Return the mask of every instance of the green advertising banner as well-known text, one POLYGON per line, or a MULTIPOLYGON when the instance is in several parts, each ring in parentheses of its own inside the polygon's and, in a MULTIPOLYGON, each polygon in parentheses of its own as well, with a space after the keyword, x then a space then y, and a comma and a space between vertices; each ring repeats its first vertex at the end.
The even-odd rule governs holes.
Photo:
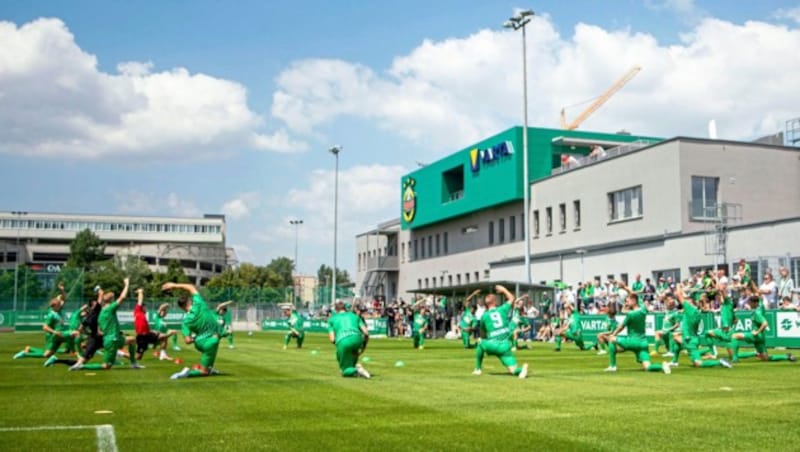
MULTIPOLYGON (((13 311, 5 311, 0 314, 4 318, 0 320, 0 328, 12 328, 16 331, 40 331, 46 315, 46 311, 22 311, 14 313, 13 311)), ((184 316, 184 311, 168 311, 164 321, 170 329, 179 329, 184 316)), ((118 319, 122 330, 133 330, 133 311, 118 311, 118 319)), ((148 322, 153 325, 157 316, 157 312, 147 312, 148 322)), ((68 323, 73 313, 71 312, 63 312, 64 322, 68 323)))
MULTIPOLYGON (((785 347, 800 348, 800 312, 792 311, 766 311, 766 318, 769 324, 766 334, 767 343, 768 347, 785 347)), ((595 339, 598 333, 604 331, 607 316, 601 315, 585 315, 580 319, 584 337, 591 340, 595 339)), ((734 330, 738 332, 753 331, 752 311, 736 311, 736 322, 734 330)), ((646 322, 646 333, 651 343, 656 331, 661 329, 665 315, 661 313, 647 315, 646 322)), ((720 320, 718 315, 710 313, 703 315, 700 332, 718 327, 720 320)), ((617 321, 621 324, 624 319, 624 315, 617 315, 617 321)), ((626 335, 624 329, 621 335, 626 335)))
MULTIPOLYGON (((387 328, 385 319, 381 318, 365 318, 368 329, 370 335, 386 335, 387 328)), ((286 318, 280 319, 264 319, 262 322, 262 330, 267 331, 288 331, 288 326, 286 318)), ((304 319, 304 330, 307 332, 328 332, 328 327, 327 320, 310 319, 304 319)))
POLYGON ((14 329, 14 311, 0 311, 0 329, 14 329))

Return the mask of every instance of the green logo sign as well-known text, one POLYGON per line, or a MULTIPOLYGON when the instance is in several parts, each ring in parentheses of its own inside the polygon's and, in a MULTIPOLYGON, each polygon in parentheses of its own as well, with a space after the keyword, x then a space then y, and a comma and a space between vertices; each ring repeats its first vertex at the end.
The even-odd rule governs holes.
POLYGON ((792 328, 792 324, 791 320, 787 319, 783 319, 781 323, 781 326, 784 331, 788 331, 792 328))

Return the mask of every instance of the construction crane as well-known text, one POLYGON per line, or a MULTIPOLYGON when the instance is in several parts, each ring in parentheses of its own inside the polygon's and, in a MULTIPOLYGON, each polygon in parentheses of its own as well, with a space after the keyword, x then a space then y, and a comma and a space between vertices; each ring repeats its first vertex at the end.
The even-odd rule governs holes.
POLYGON ((619 79, 605 92, 594 100, 594 102, 587 108, 575 119, 571 122, 567 123, 564 107, 561 111, 561 128, 568 130, 572 130, 576 129, 592 114, 598 109, 635 76, 641 70, 641 66, 634 66, 619 79))

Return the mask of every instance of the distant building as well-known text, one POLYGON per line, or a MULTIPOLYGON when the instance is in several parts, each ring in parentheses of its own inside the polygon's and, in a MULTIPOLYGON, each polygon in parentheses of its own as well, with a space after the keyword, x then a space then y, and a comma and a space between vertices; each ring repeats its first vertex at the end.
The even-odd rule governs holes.
POLYGON ((69 257, 69 245, 77 233, 85 229, 93 231, 106 245, 105 251, 109 258, 115 255, 137 256, 146 262, 154 272, 164 271, 170 259, 178 261, 188 276, 197 284, 202 284, 234 262, 229 262, 229 257, 235 258, 235 253, 226 249, 225 240, 226 228, 224 215, 205 215, 201 218, 152 217, 136 216, 63 214, 23 212, 0 212, 0 268, 11 269, 18 263, 56 273, 69 257))
POLYGON ((294 285, 294 289, 301 303, 314 303, 317 287, 317 280, 316 276, 308 275, 293 275, 294 285))

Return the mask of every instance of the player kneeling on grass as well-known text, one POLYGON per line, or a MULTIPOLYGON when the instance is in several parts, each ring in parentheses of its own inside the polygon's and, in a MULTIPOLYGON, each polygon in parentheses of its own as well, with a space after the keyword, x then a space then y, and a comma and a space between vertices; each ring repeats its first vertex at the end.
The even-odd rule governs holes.
POLYGON ((284 309, 284 313, 287 317, 287 323, 289 330, 285 336, 284 341, 284 350, 288 348, 289 343, 291 342, 292 338, 296 338, 298 350, 301 348, 304 340, 304 322, 300 315, 296 311, 293 306, 287 305, 284 309))
POLYGON ((357 314, 346 310, 343 302, 337 301, 334 306, 335 310, 328 322, 329 341, 336 346, 336 357, 343 377, 350 377, 359 376, 369 379, 371 376, 367 370, 357 362, 360 355, 366 348, 369 337, 366 325, 357 314))
POLYGON ((666 311, 661 330, 655 332, 654 345, 654 354, 658 354, 662 340, 667 350, 662 356, 665 357, 673 357, 673 333, 680 327, 682 314, 677 308, 677 304, 672 294, 668 293, 665 296, 665 303, 666 311))
MULTIPOLYGON (((703 305, 702 297, 696 301, 690 297, 685 297, 678 291, 679 300, 682 302, 683 311, 683 315, 681 323, 682 329, 681 333, 673 336, 675 342, 685 348, 690 358, 692 365, 699 368, 717 367, 719 366, 727 368, 731 367, 730 363, 724 359, 716 360, 705 360, 701 358, 704 354, 700 349, 700 335, 699 331, 702 320, 703 313, 699 307, 703 305)), ((673 347, 674 354, 672 362, 667 365, 674 367, 677 365, 679 355, 677 346, 673 347)))
POLYGON ((102 307, 97 318, 99 330, 103 332, 103 338, 104 360, 103 364, 85 364, 87 360, 83 357, 79 358, 77 363, 70 367, 70 370, 78 370, 82 369, 91 370, 106 370, 111 368, 116 362, 117 350, 127 345, 131 361, 131 368, 138 369, 144 368, 137 363, 135 352, 135 346, 136 338, 125 336, 120 330, 117 314, 117 310, 127 296, 129 285, 129 278, 125 278, 123 289, 118 298, 114 301, 114 293, 110 292, 102 293, 102 307))
POLYGON ((232 304, 233 300, 229 300, 218 305, 216 309, 217 315, 217 320, 220 326, 221 337, 227 337, 230 349, 234 348, 233 330, 230 311, 228 310, 228 306, 232 304))
POLYGON ((195 347, 201 354, 200 364, 192 368, 186 367, 181 371, 172 375, 170 379, 175 379, 191 377, 202 377, 217 373, 213 368, 218 350, 220 339, 220 327, 217 321, 217 316, 198 292, 195 286, 191 284, 183 284, 168 282, 162 285, 162 290, 180 289, 189 292, 191 297, 182 296, 177 305, 186 312, 183 320, 182 331, 186 345, 194 343, 195 347))
POLYGON ((471 338, 477 328, 477 318, 474 316, 477 309, 476 305, 471 304, 471 300, 480 293, 479 288, 470 294, 463 303, 463 310, 458 327, 462 341, 463 347, 466 349, 474 348, 476 346, 471 343, 471 338))
POLYGON ((592 342, 584 343, 582 336, 581 316, 579 310, 574 308, 573 304, 567 304, 565 307, 568 317, 565 323, 558 332, 555 338, 556 348, 553 350, 560 353, 561 349, 562 338, 572 340, 581 351, 587 350, 596 347, 596 343, 592 342))
POLYGON ((71 333, 65 330, 61 311, 65 302, 64 286, 60 284, 61 293, 49 302, 50 309, 46 315, 42 328, 45 333, 45 348, 41 349, 28 346, 23 350, 14 355, 12 359, 31 358, 47 358, 44 365, 49 367, 57 359, 55 355, 61 344, 66 342, 71 333))
POLYGON ((629 294, 626 299, 626 307, 628 311, 622 324, 617 327, 608 338, 609 367, 604 370, 610 372, 617 372, 616 354, 622 351, 630 351, 636 354, 637 361, 641 363, 644 371, 662 371, 668 375, 671 370, 667 363, 657 364, 651 364, 648 341, 646 335, 646 323, 647 309, 645 305, 632 290, 623 284, 619 285, 629 294), (619 333, 627 327, 627 337, 618 337, 619 333))
POLYGON ((159 306, 157 315, 155 319, 154 329, 159 333, 160 341, 159 346, 160 350, 156 356, 161 360, 173 360, 166 352, 168 338, 172 338, 173 348, 176 352, 181 350, 177 343, 177 331, 175 330, 169 329, 165 321, 166 316, 168 312, 169 303, 164 303, 159 306))
POLYGON ((476 349, 476 365, 473 374, 479 376, 482 372, 483 355, 487 354, 498 357, 502 363, 512 375, 516 375, 522 379, 526 378, 528 370, 528 365, 519 366, 512 350, 512 331, 510 325, 510 318, 514 297, 504 286, 498 285, 494 288, 498 294, 503 294, 507 301, 498 307, 497 295, 489 294, 485 297, 486 311, 480 319, 480 326, 482 339, 476 349))
MULTIPOLYGON (((136 360, 141 360, 149 345, 157 346, 166 342, 167 336, 166 334, 151 330, 147 318, 146 310, 143 301, 143 288, 137 288, 137 304, 134 309, 134 325, 136 333, 136 360)), ((162 347, 158 359, 165 360, 170 359, 162 347)))
POLYGON ((524 314, 524 300, 529 297, 527 293, 519 299, 515 300, 510 325, 513 331, 512 346, 512 351, 515 351, 520 348, 531 348, 523 341, 519 337, 523 337, 531 331, 532 327, 529 320, 524 314))
POLYGON ((602 348, 598 351, 598 355, 603 355, 607 353, 609 338, 618 327, 618 323, 616 319, 616 307, 615 303, 609 303, 607 307, 607 318, 605 323, 605 327, 603 332, 598 333, 597 338, 598 345, 602 348))
POLYGON ((763 361, 797 361, 793 354, 777 355, 770 356, 767 351, 765 334, 768 324, 766 319, 765 308, 758 295, 749 297, 748 303, 753 312, 752 323, 753 331, 734 333, 732 337, 733 361, 736 362, 743 358, 756 357, 763 361), (742 343, 752 344, 755 348, 755 352, 740 353, 739 349, 742 343))

